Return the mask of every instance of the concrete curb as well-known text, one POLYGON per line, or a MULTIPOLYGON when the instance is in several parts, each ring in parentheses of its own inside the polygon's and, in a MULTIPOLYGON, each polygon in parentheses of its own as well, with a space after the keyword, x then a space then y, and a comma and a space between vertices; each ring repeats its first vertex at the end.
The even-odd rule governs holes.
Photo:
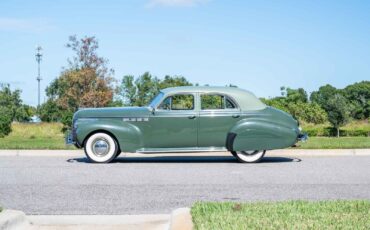
POLYGON ((23 212, 15 210, 3 210, 0 214, 0 230, 17 230, 28 229, 30 226, 25 214, 23 212))
POLYGON ((190 208, 185 207, 187 208, 181 208, 174 210, 171 214, 170 222, 169 226, 169 230, 191 230, 193 229, 193 225, 190 209, 190 208))
POLYGON ((57 226, 74 225, 94 225, 98 226, 105 225, 125 225, 129 226, 140 225, 149 225, 168 224, 169 218, 170 220, 170 215, 166 214, 155 214, 153 215, 147 214, 143 215, 28 215, 27 218, 31 224, 38 225, 53 225, 57 226))
MULTIPOLYGON (((331 156, 370 156, 370 149, 282 149, 280 150, 275 150, 267 151, 266 155, 267 157, 272 156, 276 157, 280 156, 295 157, 308 157, 331 156)), ((0 150, 0 156, 11 156, 34 157, 85 157, 83 150, 0 150)), ((167 153, 149 154, 127 153, 122 153, 120 157, 151 157, 174 156, 231 156, 230 152, 196 152, 192 153, 167 153)))

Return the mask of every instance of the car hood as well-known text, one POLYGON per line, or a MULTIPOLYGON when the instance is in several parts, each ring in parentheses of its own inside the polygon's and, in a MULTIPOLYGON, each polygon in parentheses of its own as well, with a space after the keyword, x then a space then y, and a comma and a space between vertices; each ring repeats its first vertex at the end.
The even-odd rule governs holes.
POLYGON ((91 108, 81 109, 75 113, 73 119, 86 118, 100 118, 119 117, 141 117, 149 116, 150 112, 150 109, 146 107, 122 107, 124 108, 118 107, 109 107, 105 108, 91 108))

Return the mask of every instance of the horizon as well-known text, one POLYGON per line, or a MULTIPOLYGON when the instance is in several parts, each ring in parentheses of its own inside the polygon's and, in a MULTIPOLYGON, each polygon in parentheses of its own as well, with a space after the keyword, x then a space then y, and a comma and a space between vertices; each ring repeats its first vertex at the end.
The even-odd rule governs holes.
POLYGON ((115 69, 115 77, 119 82, 125 74, 137 77, 147 71, 161 79, 166 75, 184 76, 189 82, 200 85, 223 86, 231 84, 250 91, 258 97, 266 98, 280 96, 280 87, 304 88, 308 94, 324 85, 329 84, 337 88, 343 88, 348 85, 370 79, 370 44, 368 40, 370 33, 370 2, 362 1, 349 2, 339 1, 316 2, 310 1, 285 1, 284 3, 251 1, 236 1, 232 2, 212 0, 147 0, 119 2, 112 0, 102 2, 85 0, 56 2, 40 1, 32 2, 16 0, 0 2, 0 41, 2 45, 0 60, 2 71, 0 82, 10 84, 12 89, 21 89, 23 102, 33 106, 37 105, 37 63, 35 59, 35 47, 40 44, 43 48, 43 59, 41 63, 41 102, 44 102, 46 86, 59 75, 63 67, 68 65, 67 60, 74 53, 65 47, 70 35, 76 34, 79 39, 85 36, 95 36, 99 42, 98 54, 109 60, 108 67, 115 69))

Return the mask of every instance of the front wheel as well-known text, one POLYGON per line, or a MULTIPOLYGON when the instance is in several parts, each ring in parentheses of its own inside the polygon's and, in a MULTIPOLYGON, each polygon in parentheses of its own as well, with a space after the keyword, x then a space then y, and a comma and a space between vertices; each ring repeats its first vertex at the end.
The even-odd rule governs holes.
POLYGON ((87 140, 84 147, 85 153, 89 160, 94 163, 108 163, 112 161, 117 155, 119 149, 117 144, 113 137, 105 133, 96 133, 92 135, 87 139, 87 140))
POLYGON ((261 160, 265 154, 266 150, 253 150, 251 151, 235 151, 231 152, 233 156, 235 156, 239 162, 244 163, 256 163, 260 161, 262 161, 261 160))

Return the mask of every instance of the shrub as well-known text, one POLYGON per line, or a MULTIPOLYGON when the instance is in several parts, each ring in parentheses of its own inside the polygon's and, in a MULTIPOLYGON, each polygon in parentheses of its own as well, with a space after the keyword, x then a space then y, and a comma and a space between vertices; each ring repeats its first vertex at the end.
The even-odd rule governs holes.
MULTIPOLYGON (((370 138, 370 124, 366 121, 352 121, 352 122, 345 126, 341 128, 340 127, 339 133, 340 131, 340 136, 365 136, 363 137, 369 136, 370 138)), ((302 125, 303 129, 303 131, 307 133, 310 136, 337 136, 336 129, 330 126, 330 124, 321 124, 319 125, 303 123, 302 125)))
POLYGON ((7 135, 11 132, 12 114, 12 110, 6 107, 2 106, 0 108, 0 136, 1 138, 7 135))

